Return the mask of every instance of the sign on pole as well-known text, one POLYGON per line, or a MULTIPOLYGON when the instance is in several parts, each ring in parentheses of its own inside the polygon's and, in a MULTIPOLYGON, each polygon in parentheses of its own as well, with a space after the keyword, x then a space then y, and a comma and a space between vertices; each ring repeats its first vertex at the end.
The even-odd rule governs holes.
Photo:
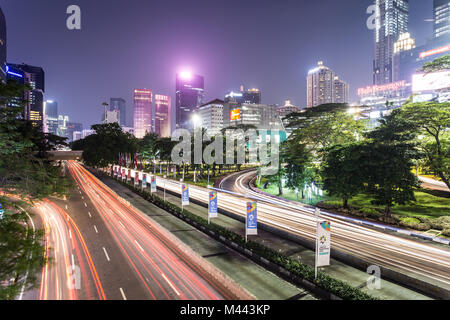
POLYGON ((317 277, 317 268, 319 267, 326 266, 330 265, 331 238, 331 225, 330 221, 318 221, 319 211, 316 207, 316 220, 317 224, 316 229, 316 244, 315 267, 315 277, 317 277))
POLYGON ((153 193, 157 192, 156 176, 152 176, 151 179, 151 193, 153 193))
POLYGON ((147 178, 146 180, 147 175, 145 174, 143 174, 142 183, 142 189, 148 188, 147 187, 147 178))
POLYGON ((210 191, 209 193, 209 197, 208 216, 208 223, 209 223, 211 218, 217 218, 218 216, 217 194, 217 192, 215 191, 210 191))
POLYGON ((2 205, 0 202, 0 220, 2 220, 4 216, 4 210, 2 205))
POLYGON ((134 182, 135 186, 138 186, 139 184, 139 172, 135 171, 134 174, 135 172, 134 182))
POLYGON ((257 203, 253 201, 251 202, 247 202, 247 206, 246 227, 246 242, 247 240, 247 236, 250 235, 257 235, 257 203))
POLYGON ((181 194, 182 206, 190 205, 189 204, 189 188, 187 184, 183 183, 181 185, 181 194))

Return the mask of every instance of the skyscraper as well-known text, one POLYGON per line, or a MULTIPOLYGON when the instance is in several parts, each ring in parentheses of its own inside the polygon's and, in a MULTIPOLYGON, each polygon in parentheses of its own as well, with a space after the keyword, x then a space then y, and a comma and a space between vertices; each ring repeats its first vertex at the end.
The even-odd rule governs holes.
POLYGON ((334 71, 324 65, 322 61, 319 61, 317 67, 308 72, 307 81, 307 107, 309 108, 328 103, 348 103, 349 95, 349 85, 345 82, 339 79, 334 72, 334 71))
POLYGON ((6 22, 6 21, 5 17, 1 8, 0 9, 0 69, 1 67, 0 74, 0 82, 2 81, 6 81, 6 65, 7 43, 6 22))
POLYGON ((57 102, 50 100, 48 100, 44 102, 44 114, 46 117, 48 132, 56 135, 58 132, 58 106, 57 102))
POLYGON ((124 99, 120 98, 112 98, 110 99, 110 103, 109 105, 110 111, 118 110, 120 115, 120 117, 119 124, 122 126, 126 126, 127 125, 126 120, 126 102, 124 99))
POLYGON ((25 109, 25 118, 31 121, 37 125, 43 126, 44 102, 43 95, 45 91, 45 74, 44 70, 40 67, 32 66, 24 64, 7 64, 7 74, 20 78, 19 75, 23 75, 23 83, 29 84, 32 90, 25 93, 25 100, 29 101, 25 109))
POLYGON ((77 131, 80 135, 83 129, 83 125, 80 123, 68 122, 67 124, 66 135, 67 139, 68 137, 68 142, 70 142, 75 141, 77 137, 78 136, 73 134, 77 131), (75 136, 75 138, 73 137, 75 136))
POLYGON ((134 108, 133 112, 134 118, 134 133, 137 138, 142 138, 148 133, 152 132, 152 91, 144 89, 134 89, 134 108))
POLYGON ((434 0, 433 6, 434 18, 434 37, 437 38, 450 37, 450 0, 434 0))
POLYGON ((154 98, 155 106, 155 115, 154 132, 160 137, 171 137, 171 99, 169 96, 156 94, 154 98))
POLYGON ((394 44, 398 41, 401 34, 408 32, 409 16, 409 0, 375 0, 376 7, 375 50, 373 68, 373 83, 376 85, 380 85, 390 83, 393 81, 393 71, 392 62, 394 51, 394 44))
POLYGON ((176 127, 191 130, 193 127, 191 119, 192 115, 196 108, 202 104, 204 92, 204 78, 201 76, 192 74, 188 72, 181 72, 176 75, 176 127))

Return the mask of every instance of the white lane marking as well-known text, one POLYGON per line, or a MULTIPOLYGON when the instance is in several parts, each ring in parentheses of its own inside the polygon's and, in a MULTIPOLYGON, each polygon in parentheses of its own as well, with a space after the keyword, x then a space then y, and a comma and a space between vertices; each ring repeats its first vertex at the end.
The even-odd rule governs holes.
POLYGON ((92 216, 90 212, 88 212, 89 217, 92 218, 92 216))
POLYGON ((180 296, 180 294, 173 285, 168 279, 165 275, 166 274, 161 274, 162 276, 173 290, 174 290, 177 295, 180 296))
POLYGON ((84 196, 82 196, 83 201, 84 200, 84 196))
POLYGON ((98 230, 96 226, 94 225, 95 232, 98 233, 98 230))
POLYGON ((119 223, 124 229, 125 227, 120 220, 119 223))
POLYGON ((65 208, 67 211, 68 209, 68 205, 66 203, 65 208))
POLYGON ((103 250, 108 261, 109 263, 110 259, 106 250, 104 246, 103 249, 103 250))
POLYGON ((119 288, 120 291, 122 296, 123 300, 127 300, 127 299, 122 288, 119 288))
POLYGON ((135 240, 136 245, 139 247, 142 252, 144 252, 144 250, 141 245, 136 241, 138 240, 135 240))
POLYGON ((71 230, 67 231, 69 232, 69 236, 71 240, 72 238, 71 230))
POLYGON ((74 256, 72 253, 71 258, 72 262, 72 266, 76 265, 74 263, 74 256))
POLYGON ((87 205, 88 204, 84 203, 85 207, 87 207, 87 205))

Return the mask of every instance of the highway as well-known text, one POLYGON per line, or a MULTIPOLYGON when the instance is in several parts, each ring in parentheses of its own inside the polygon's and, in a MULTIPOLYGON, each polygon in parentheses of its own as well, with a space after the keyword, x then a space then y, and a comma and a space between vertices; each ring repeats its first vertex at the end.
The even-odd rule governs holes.
MULTIPOLYGON (((448 290, 450 289, 450 250, 447 246, 429 244, 393 235, 337 218, 327 216, 321 218, 331 221, 332 231, 332 247, 349 254, 363 259, 373 264, 387 267, 391 269, 438 285, 448 290)), ((222 187, 227 190, 263 200, 258 203, 258 221, 267 225, 291 233, 308 240, 314 241, 315 237, 316 220, 313 209, 280 200, 275 200, 257 193, 248 188, 248 182, 255 173, 236 175, 222 181, 222 187)), ((235 195, 224 192, 218 192, 218 207, 244 217, 247 199, 243 196, 235 195)), ((181 187, 179 182, 157 177, 157 186, 179 194, 181 187)), ((208 189, 190 185, 190 197, 207 204, 208 194, 208 189)))
MULTIPOLYGON (((88 197, 113 239, 115 244, 145 291, 145 296, 141 296, 141 299, 153 299, 157 300, 166 299, 209 300, 247 298, 249 297, 237 297, 227 289, 221 281, 216 279, 206 272, 202 266, 204 262, 188 255, 186 250, 155 223, 112 191, 77 162, 69 161, 68 168, 82 192, 88 197)), ((105 250, 104 255, 108 262, 114 263, 117 253, 111 254, 105 250)), ((122 291, 123 299, 127 299, 127 291, 122 291)))

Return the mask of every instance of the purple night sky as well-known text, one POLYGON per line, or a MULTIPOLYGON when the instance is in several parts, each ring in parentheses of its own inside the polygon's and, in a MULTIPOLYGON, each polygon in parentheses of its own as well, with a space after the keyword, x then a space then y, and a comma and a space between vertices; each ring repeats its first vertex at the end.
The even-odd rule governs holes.
MULTIPOLYGON (((303 107, 306 103, 306 74, 320 59, 350 85, 351 101, 356 100, 356 88, 372 84, 373 32, 366 28, 366 9, 374 0, 225 0, 194 0, 188 1, 170 0, 0 0, 0 4, 7 18, 8 46, 8 62, 42 66, 46 73, 46 99, 52 99, 58 102, 60 114, 68 114, 72 122, 81 122, 87 127, 100 121, 101 103, 112 97, 123 97, 127 102, 127 119, 131 120, 133 88, 147 88, 157 93, 170 95, 174 105, 175 91, 175 73, 186 68, 205 77, 205 99, 223 98, 226 92, 243 84, 247 87, 259 87, 262 91, 263 103, 282 104, 287 97, 295 104, 303 107), (80 5, 82 12, 82 31, 70 31, 66 29, 66 8, 73 4, 80 5)), ((423 20, 432 17, 432 0, 410 0, 410 30, 418 45, 423 44, 432 31, 432 24, 423 20)))

